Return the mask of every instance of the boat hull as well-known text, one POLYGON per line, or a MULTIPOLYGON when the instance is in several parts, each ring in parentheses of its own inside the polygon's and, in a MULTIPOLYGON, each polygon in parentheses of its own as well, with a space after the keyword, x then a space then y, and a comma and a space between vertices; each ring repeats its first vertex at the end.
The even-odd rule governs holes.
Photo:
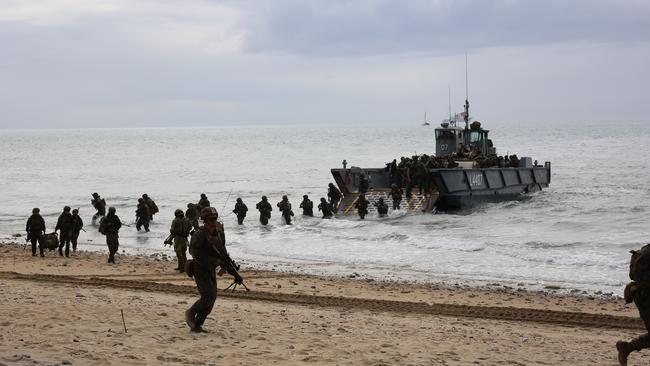
MULTIPOLYGON (((464 169, 460 168, 446 169, 430 169, 430 176, 433 182, 430 192, 420 192, 418 187, 413 188, 413 194, 417 196, 436 197, 435 204, 428 207, 428 211, 437 210, 455 210, 469 208, 481 203, 507 201, 519 199, 523 195, 539 191, 547 187, 551 181, 551 165, 548 161, 544 166, 497 168, 480 168, 464 169)), ((369 178, 371 190, 386 190, 390 188, 391 182, 387 169, 375 168, 366 169, 353 167, 349 169, 332 169, 332 174, 340 190, 347 196, 358 196, 358 184, 362 173, 369 178)))

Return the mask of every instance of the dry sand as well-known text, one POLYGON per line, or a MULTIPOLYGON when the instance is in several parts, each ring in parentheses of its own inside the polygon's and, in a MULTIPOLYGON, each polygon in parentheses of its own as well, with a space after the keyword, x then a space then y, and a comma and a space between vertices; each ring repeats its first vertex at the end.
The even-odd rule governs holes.
MULTIPOLYGON (((50 251, 45 258, 34 257, 20 245, 0 243, 0 365, 35 365, 58 364, 89 365, 264 365, 268 364, 367 365, 617 365, 614 344, 617 339, 628 339, 644 332, 634 307, 626 307, 620 299, 564 296, 552 293, 536 293, 495 285, 489 288, 451 287, 391 283, 354 279, 329 278, 265 271, 241 271, 252 292, 219 293, 215 308, 205 324, 208 334, 191 334, 183 321, 183 312, 198 298, 192 279, 172 271, 176 263, 149 257, 118 255, 116 265, 106 265, 106 255, 92 252, 75 252, 71 258, 62 258, 50 251), (122 322, 121 309, 125 315, 126 333, 122 322)), ((629 365, 649 364, 649 351, 631 354, 629 365)), ((218 281, 222 290, 231 282, 227 275, 218 281)))

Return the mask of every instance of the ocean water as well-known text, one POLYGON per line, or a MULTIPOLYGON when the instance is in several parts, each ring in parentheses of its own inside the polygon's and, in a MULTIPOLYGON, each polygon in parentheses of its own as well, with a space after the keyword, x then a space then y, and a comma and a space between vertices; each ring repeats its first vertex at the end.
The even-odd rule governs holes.
POLYGON ((134 227, 123 227, 120 233, 121 250, 139 253, 174 253, 161 242, 167 236, 174 210, 198 201, 200 193, 206 193, 222 219, 231 256, 248 267, 286 269, 308 273, 347 276, 353 273, 366 277, 408 281, 481 284, 494 282, 516 284, 534 289, 550 285, 593 292, 621 294, 627 279, 628 251, 650 241, 648 235, 650 204, 649 171, 650 135, 642 123, 522 124, 486 124, 499 154, 511 153, 553 163, 551 187, 518 201, 487 204, 466 212, 408 215, 393 211, 387 219, 368 217, 364 222, 355 217, 328 220, 301 217, 298 206, 304 193, 316 202, 325 195, 327 184, 332 181, 329 169, 347 159, 350 166, 379 167, 399 156, 434 152, 433 126, 387 127, 360 126, 189 128, 77 130, 0 130, 0 240, 7 242, 13 233, 22 233, 32 208, 39 207, 50 232, 64 204, 79 209, 88 230, 79 237, 81 249, 105 250, 104 239, 91 224, 91 192, 98 192, 126 223, 134 226, 136 200, 145 192, 155 200, 161 211, 151 224, 151 233, 137 232, 134 227), (267 195, 275 209, 269 227, 260 226, 255 205, 261 195, 267 195), (287 193, 297 215, 293 226, 283 225, 275 204, 287 193), (231 211, 238 196, 250 207, 245 225, 239 227, 231 211))

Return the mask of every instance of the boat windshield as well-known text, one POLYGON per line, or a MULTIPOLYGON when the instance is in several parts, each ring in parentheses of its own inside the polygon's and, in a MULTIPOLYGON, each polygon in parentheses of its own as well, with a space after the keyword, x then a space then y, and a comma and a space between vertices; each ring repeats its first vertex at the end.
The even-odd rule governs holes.
POLYGON ((451 130, 436 130, 436 139, 441 140, 451 140, 455 139, 456 136, 455 131, 451 130))

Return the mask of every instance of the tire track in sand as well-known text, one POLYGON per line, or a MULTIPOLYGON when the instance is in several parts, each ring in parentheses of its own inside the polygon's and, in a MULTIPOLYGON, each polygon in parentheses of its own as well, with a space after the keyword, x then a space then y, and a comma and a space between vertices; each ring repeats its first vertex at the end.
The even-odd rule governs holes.
MULTIPOLYGON (((514 321, 523 321, 585 327, 627 329, 645 329, 640 319, 632 317, 538 309, 433 303, 327 296, 262 292, 252 290, 248 292, 241 291, 231 292, 219 291, 219 297, 317 306, 322 307, 336 307, 352 309, 361 309, 371 311, 434 315, 514 321)), ((21 274, 14 272, 0 272, 0 278, 8 279, 94 287, 106 287, 156 292, 196 295, 196 288, 192 286, 137 280, 126 280, 92 277, 76 277, 63 275, 21 274)))

